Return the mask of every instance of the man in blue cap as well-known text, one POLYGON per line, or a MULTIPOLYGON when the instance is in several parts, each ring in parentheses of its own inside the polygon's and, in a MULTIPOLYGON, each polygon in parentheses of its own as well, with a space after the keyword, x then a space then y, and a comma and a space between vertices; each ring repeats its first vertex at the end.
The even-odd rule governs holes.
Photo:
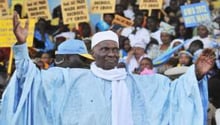
POLYGON ((41 71, 37 69, 30 59, 27 52, 27 46, 25 42, 27 37, 28 25, 27 23, 24 29, 20 26, 16 13, 13 18, 14 24, 14 32, 18 42, 14 47, 14 51, 17 69, 3 95, 2 110, 0 117, 0 124, 5 125, 49 125, 47 124, 56 125, 169 125, 205 125, 206 121, 207 106, 208 102, 206 86, 206 80, 201 78, 213 67, 214 60, 213 51, 209 50, 204 51, 197 61, 195 66, 190 67, 186 73, 178 79, 172 82, 166 77, 158 74, 146 76, 140 76, 128 74, 124 68, 117 68, 119 56, 119 44, 117 34, 111 31, 107 31, 96 33, 92 39, 92 54, 95 60, 91 65, 91 70, 85 69, 50 68, 49 70, 41 71))
POLYGON ((57 51, 54 53, 56 54, 55 59, 55 65, 59 67, 67 68, 89 68, 90 64, 93 60, 93 58, 88 52, 84 42, 80 40, 74 39, 70 39, 65 41, 59 45, 57 51))

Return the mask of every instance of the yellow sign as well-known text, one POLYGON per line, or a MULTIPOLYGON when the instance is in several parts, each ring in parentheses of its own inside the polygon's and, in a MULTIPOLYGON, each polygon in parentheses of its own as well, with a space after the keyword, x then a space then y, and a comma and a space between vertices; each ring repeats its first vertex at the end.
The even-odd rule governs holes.
POLYGON ((76 24, 82 22, 88 22, 89 20, 88 9, 87 5, 86 0, 62 0, 61 3, 62 12, 64 24, 69 24, 73 23, 76 24))
POLYGON ((215 9, 219 9, 220 7, 220 1, 215 1, 211 3, 215 9))
POLYGON ((139 6, 140 4, 139 9, 143 10, 142 9, 154 10, 152 9, 162 9, 163 0, 140 0, 140 2, 139 6))
POLYGON ((57 18, 53 18, 50 23, 52 26, 56 26, 59 25, 59 20, 61 19, 57 18))
POLYGON ((12 17, 8 8, 8 4, 7 0, 0 0, 0 17, 1 19, 5 19, 12 18, 12 17))
POLYGON ((31 1, 27 1, 26 5, 27 9, 28 17, 31 18, 37 19, 39 18, 43 18, 49 20, 47 19, 51 19, 51 16, 48 5, 48 1, 46 0, 35 0, 31 1))
POLYGON ((23 4, 25 0, 12 0, 11 3, 12 1, 12 5, 19 4, 23 4))
POLYGON ((114 24, 118 24, 125 27, 129 27, 133 25, 133 21, 130 20, 126 18, 119 15, 115 15, 114 19, 112 23, 114 24))
MULTIPOLYGON (((9 19, 5 20, 0 20, 0 47, 11 47, 16 41, 16 39, 13 32, 13 24, 12 19, 8 20, 9 19)), ((28 46, 31 47, 33 43, 34 31, 35 23, 36 21, 32 19, 29 19, 29 26, 27 42, 28 46)), ((26 20, 20 20, 21 22, 21 26, 24 26, 26 20)))
POLYGON ((115 11, 116 0, 91 0, 91 12, 94 13, 114 13, 115 11))
POLYGON ((9 9, 5 9, 7 8, 3 9, 0 9, 0 18, 3 19, 12 19, 12 15, 9 11, 9 9))
POLYGON ((8 1, 6 0, 0 0, 0 10, 6 8, 8 8, 8 1))

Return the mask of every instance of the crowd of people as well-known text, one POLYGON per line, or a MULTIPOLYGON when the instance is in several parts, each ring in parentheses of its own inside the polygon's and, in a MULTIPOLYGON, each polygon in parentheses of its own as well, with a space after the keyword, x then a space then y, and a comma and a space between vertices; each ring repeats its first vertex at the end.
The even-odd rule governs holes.
MULTIPOLYGON (((40 120, 42 124, 53 122, 53 124, 74 124, 87 125, 96 123, 101 125, 105 124, 120 125, 124 124, 129 125, 135 124, 140 125, 144 124, 151 125, 169 124, 174 125, 180 124, 206 125, 220 125, 220 94, 218 93, 220 90, 220 9, 214 9, 210 4, 211 22, 203 22, 195 27, 185 27, 183 18, 180 10, 180 6, 190 4, 203 2, 199 0, 186 1, 182 0, 171 0, 165 5, 163 10, 152 10, 150 17, 147 10, 140 10, 138 2, 121 0, 120 4, 116 4, 115 13, 109 13, 103 14, 102 19, 93 27, 87 22, 79 23, 77 28, 73 28, 68 25, 64 25, 62 19, 62 14, 60 6, 56 7, 53 12, 53 18, 59 18, 59 23, 54 25, 44 19, 40 19, 36 22, 33 43, 33 47, 26 47, 24 44, 26 39, 22 39, 23 34, 16 33, 16 30, 23 31, 25 28, 20 27, 17 19, 19 14, 15 14, 14 19, 15 35, 18 41, 14 47, 15 57, 13 72, 15 71, 14 75, 8 76, 6 71, 10 53, 10 49, 6 48, 0 48, 0 81, 1 93, 4 91, 9 82, 20 83, 21 85, 13 94, 13 84, 8 86, 4 94, 6 99, 5 105, 13 103, 13 105, 8 105, 8 108, 16 107, 15 112, 1 118, 5 118, 5 125, 10 124, 8 116, 15 117, 13 123, 26 124, 37 124, 33 119, 40 120), (215 60, 212 67, 205 74, 193 75, 191 71, 194 64, 196 71, 203 72, 196 67, 201 59, 201 55, 206 56, 215 60), (193 105, 195 109, 188 109, 191 105, 186 101, 185 91, 190 91, 194 99, 193 103, 199 103, 196 99, 200 99, 203 110, 203 114, 195 114, 201 111, 196 104, 193 105), (118 24, 113 23, 114 15, 119 15, 133 21, 133 25, 129 27, 124 27, 118 24), (197 98, 197 95, 189 90, 179 90, 182 88, 191 89, 186 85, 196 81, 203 82, 198 86, 202 98, 197 98), (117 88, 123 90, 122 98, 117 98, 117 88), (206 94, 209 103, 209 107, 206 112, 205 106, 206 94), (26 109, 33 111, 32 117, 27 116, 26 109), (116 74, 119 72, 132 75, 128 77, 116 74), (166 111, 171 115, 177 115, 170 118, 164 116, 166 111), (166 106, 168 102, 177 103, 181 104, 172 104, 173 108, 166 106), (120 81, 122 86, 115 85, 115 81, 120 81), (150 109, 151 105, 156 105, 158 109, 150 109), (167 76, 173 81, 170 81, 166 78, 158 74, 167 76), (192 117, 191 121, 181 121, 189 119, 187 117, 192 117), (206 117, 197 123, 201 116, 206 117), (14 101, 8 101, 9 98, 15 98, 14 101), (33 102, 34 106, 28 106, 30 102, 33 102), (71 88, 77 92, 69 92, 71 88), (40 102, 35 102, 39 96, 40 102), (23 97, 24 93, 30 93, 27 95, 23 97), (64 116, 74 116, 74 118, 66 117, 64 116), (124 86, 127 82, 128 89, 124 86), (16 115, 17 109, 21 110, 16 115), (76 70, 72 70, 68 68, 76 68, 76 70), (25 76, 29 73, 29 79, 25 76), (31 81, 31 87, 27 84, 31 81), (104 93, 104 99, 100 95, 104 93), (43 109, 36 105, 42 105, 43 109), (111 69, 120 69, 120 71, 113 70, 111 69), (179 111, 183 114, 174 113, 179 111), (23 104, 18 103, 23 100, 23 104), (118 106, 121 102, 123 106, 118 106), (18 107, 20 105, 27 108, 18 107), (100 109, 95 107, 100 105, 100 109), (64 71, 62 68, 69 69, 64 71), (17 94, 15 97, 10 95, 17 94), (153 82, 154 85, 148 85, 153 82), (42 83, 37 86, 36 83, 42 83), (161 120, 152 120, 156 118, 161 120), (183 108, 182 104, 186 104, 183 108), (27 118, 25 122, 23 118, 27 118), (93 88, 88 83, 92 84, 93 88), (144 103, 141 103, 144 98, 144 103)), ((204 67, 209 67, 208 62, 204 67)))

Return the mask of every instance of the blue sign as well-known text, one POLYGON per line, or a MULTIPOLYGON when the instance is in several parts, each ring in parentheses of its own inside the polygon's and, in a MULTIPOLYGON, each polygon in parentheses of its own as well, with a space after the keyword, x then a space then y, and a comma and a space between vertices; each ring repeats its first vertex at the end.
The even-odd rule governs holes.
POLYGON ((184 21, 185 26, 188 27, 195 27, 204 22, 211 22, 210 11, 208 6, 205 2, 202 2, 198 3, 188 5, 182 6, 181 7, 181 11, 184 21))

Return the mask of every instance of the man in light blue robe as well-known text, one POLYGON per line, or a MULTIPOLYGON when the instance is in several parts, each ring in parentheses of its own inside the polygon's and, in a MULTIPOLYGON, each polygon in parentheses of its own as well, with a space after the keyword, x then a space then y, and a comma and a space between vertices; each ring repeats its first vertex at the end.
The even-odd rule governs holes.
POLYGON ((13 21, 15 35, 18 41, 14 47, 14 53, 16 64, 16 70, 12 78, 3 95, 2 111, 0 115, 0 125, 169 125, 205 125, 206 120, 207 102, 208 104, 206 79, 201 77, 213 66, 214 59, 209 57, 214 53, 208 52, 208 55, 201 56, 196 65, 191 67, 187 72, 178 79, 172 82, 166 77, 158 74, 141 76, 129 74, 122 68, 116 68, 119 56, 118 39, 117 35, 111 31, 106 31, 95 34, 92 39, 92 46, 93 50, 92 54, 96 61, 91 64, 91 70, 85 69, 77 69, 53 67, 47 70, 38 70, 29 57, 26 43, 28 24, 22 29, 15 13, 13 21), (206 67, 203 66, 205 63, 206 67))

